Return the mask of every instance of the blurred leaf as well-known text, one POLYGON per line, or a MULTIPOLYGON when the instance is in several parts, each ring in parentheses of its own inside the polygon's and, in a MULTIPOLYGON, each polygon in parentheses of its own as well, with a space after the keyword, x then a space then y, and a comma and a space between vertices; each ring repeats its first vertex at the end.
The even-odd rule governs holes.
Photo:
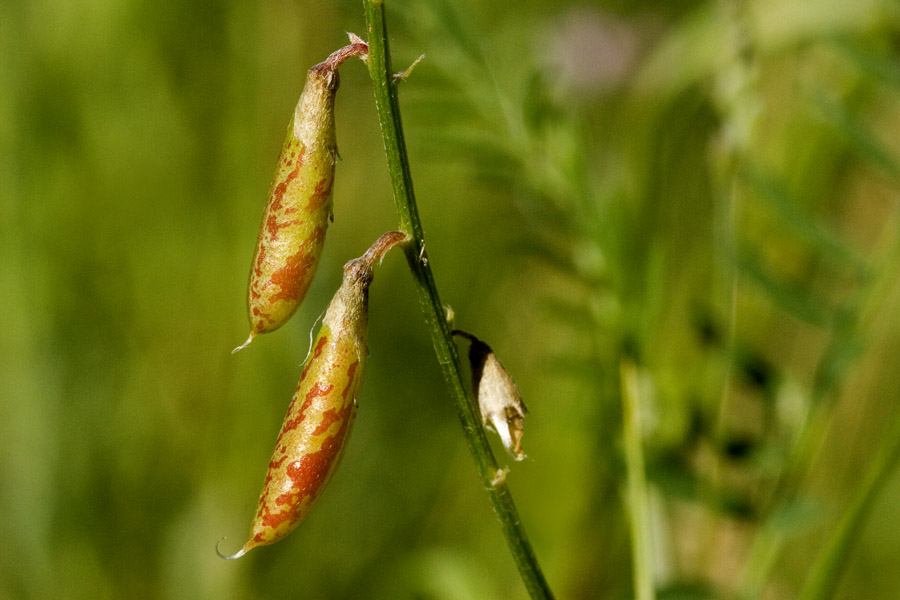
POLYGON ((819 327, 825 327, 829 321, 829 310, 820 300, 812 295, 808 289, 797 283, 783 280, 770 273, 768 266, 762 263, 750 246, 745 246, 738 250, 738 264, 742 274, 762 290, 771 300, 774 304, 794 316, 819 327))
POLYGON ((566 376, 578 379, 594 380, 599 377, 604 377, 606 374, 604 367, 592 358, 579 355, 567 355, 559 354, 542 358, 540 362, 548 371, 564 377, 566 376))
POLYGON ((791 197, 784 179, 778 176, 766 173, 760 168, 749 166, 742 171, 743 177, 757 193, 759 198, 772 208, 781 219, 790 229, 794 236, 805 241, 813 251, 821 255, 828 260, 851 269, 854 275, 859 278, 863 277, 866 271, 866 265, 862 257, 833 233, 814 220, 812 216, 804 212, 796 198, 791 197))
POLYGON ((816 392, 816 399, 820 399, 834 390, 838 383, 844 380, 851 368, 857 361, 862 354, 866 347, 865 343, 861 340, 836 333, 834 340, 828 351, 822 358, 818 365, 815 375, 814 388, 816 392))
POLYGON ((846 103, 837 101, 826 91, 815 89, 807 89, 805 94, 818 116, 828 123, 843 135, 860 159, 881 170, 894 181, 900 181, 900 158, 882 143, 860 116, 859 111, 851 110, 846 103))
POLYGON ((742 381, 747 385, 761 392, 763 400, 773 400, 777 387, 779 376, 776 366, 754 349, 741 343, 737 343, 732 358, 735 371, 740 375, 742 381))
POLYGON ((583 303, 578 303, 571 300, 557 297, 548 297, 541 300, 540 308, 547 312, 550 317, 578 331, 586 332, 592 330, 595 325, 595 320, 588 307, 583 303))
POLYGON ((686 459, 676 454, 669 453, 664 458, 658 457, 647 464, 647 468, 649 480, 670 498, 700 503, 713 512, 744 521, 754 521, 758 518, 759 510, 743 490, 726 487, 718 487, 714 488, 689 465, 686 459))
POLYGON ((486 64, 481 45, 477 42, 478 35, 470 30, 469 24, 464 21, 462 16, 452 3, 447 0, 433 0, 425 5, 433 12, 434 19, 442 33, 450 38, 451 46, 463 51, 470 62, 486 70, 486 64))
POLYGON ((679 454, 668 453, 664 455, 658 455, 649 462, 647 466, 649 480, 656 486, 665 493, 667 498, 695 501, 700 500, 700 483, 696 475, 679 454))
POLYGON ((717 600, 727 598, 728 595, 718 590, 712 584, 698 583, 675 583, 664 586, 657 594, 658 600, 717 600))
POLYGON ((635 90, 658 101, 669 100, 688 87, 713 74, 721 63, 728 59, 728 53, 722 51, 730 46, 729 28, 724 25, 723 6, 718 3, 698 5, 694 11, 685 16, 653 49, 635 80, 635 90))
MULTIPOLYGON (((603 287, 607 282, 603 272, 604 258, 596 251, 592 252, 587 246, 580 253, 571 240, 565 241, 555 239, 549 235, 540 236, 537 232, 534 236, 521 238, 509 247, 511 251, 522 256, 532 258, 564 275, 569 276, 572 280, 590 288, 603 287)), ((551 233, 552 229, 543 233, 551 233)))
POLYGON ((822 506, 814 499, 801 497, 791 501, 782 503, 775 507, 768 518, 770 525, 786 536, 790 537, 802 535, 821 522, 823 515, 822 506))
POLYGON ((877 52, 871 48, 871 44, 864 44, 852 38, 844 37, 832 40, 832 44, 858 65, 863 72, 888 85, 900 89, 900 63, 885 52, 886 48, 882 47, 877 52))

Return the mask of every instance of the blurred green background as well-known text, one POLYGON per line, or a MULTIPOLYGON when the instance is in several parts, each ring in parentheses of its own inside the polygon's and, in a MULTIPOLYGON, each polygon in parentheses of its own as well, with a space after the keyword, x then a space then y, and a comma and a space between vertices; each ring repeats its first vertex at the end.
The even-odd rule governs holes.
MULTIPOLYGON (((632 591, 618 369, 625 358, 639 364, 656 582, 664 598, 796 598, 879 452, 894 450, 900 381, 900 8, 894 0, 505 2, 387 0, 396 70, 427 54, 401 90, 401 104, 429 253, 444 302, 455 308, 457 325, 487 340, 516 378, 530 410, 524 442, 528 460, 511 465, 510 486, 549 582, 560 598, 629 598, 632 591)), ((308 69, 365 27, 360 2, 192 2, 27 0, 0 2, 0 382, 0 598, 521 598, 526 596, 467 451, 400 255, 388 256, 372 287, 370 356, 358 419, 340 469, 310 518, 290 538, 230 563, 215 557, 215 542, 234 552, 246 535, 275 437, 307 351, 310 328, 340 282, 340 267, 396 223, 370 84, 361 62, 346 63, 336 105, 340 161, 335 186, 335 217, 318 275, 304 306, 288 325, 233 357, 229 351, 246 338, 245 285, 258 224, 282 136, 308 69)), ((835 598, 892 599, 900 588, 899 480, 889 456, 846 554, 835 598)))

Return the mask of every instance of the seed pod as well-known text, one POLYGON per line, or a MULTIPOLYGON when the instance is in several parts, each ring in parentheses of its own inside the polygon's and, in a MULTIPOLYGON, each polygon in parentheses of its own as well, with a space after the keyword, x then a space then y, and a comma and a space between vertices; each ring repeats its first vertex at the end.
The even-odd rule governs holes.
POLYGON ((338 66, 351 56, 367 57, 368 46, 354 36, 355 42, 335 52, 324 61, 308 70, 306 83, 289 126, 269 193, 259 232, 248 284, 248 311, 251 328, 249 338, 235 352, 247 346, 256 335, 278 329, 293 315, 306 295, 315 273, 322 250, 329 221, 333 219, 332 191, 337 153, 334 118, 334 98, 339 85, 338 66))
POLYGON ((374 264, 392 247, 409 239, 402 232, 390 232, 382 236, 364 256, 345 264, 342 284, 329 305, 313 345, 275 445, 249 538, 239 552, 223 558, 238 558, 254 547, 273 543, 290 533, 307 515, 327 483, 337 464, 353 423, 367 350, 366 346, 368 289, 372 279, 374 264))
POLYGON ((470 342, 469 357, 473 380, 473 391, 477 399, 484 426, 498 433, 508 453, 517 461, 525 458, 521 445, 524 429, 524 417, 528 410, 512 377, 499 361, 490 346, 474 336, 456 329, 453 334, 467 338, 470 342))

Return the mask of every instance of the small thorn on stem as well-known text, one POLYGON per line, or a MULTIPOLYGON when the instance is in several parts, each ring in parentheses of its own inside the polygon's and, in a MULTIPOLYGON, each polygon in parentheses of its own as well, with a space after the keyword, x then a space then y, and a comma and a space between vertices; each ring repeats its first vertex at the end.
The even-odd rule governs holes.
POLYGON ((449 305, 444 305, 444 317, 449 329, 452 331, 455 329, 455 312, 453 308, 449 305))
POLYGON ((507 476, 509 472, 509 468, 502 468, 497 470, 491 482, 492 487, 496 487, 500 485, 504 485, 506 482, 507 476))
POLYGON ((421 54, 405 71, 400 72, 393 75, 393 80, 396 84, 396 82, 405 81, 409 76, 412 72, 415 67, 425 58, 425 54, 421 54))

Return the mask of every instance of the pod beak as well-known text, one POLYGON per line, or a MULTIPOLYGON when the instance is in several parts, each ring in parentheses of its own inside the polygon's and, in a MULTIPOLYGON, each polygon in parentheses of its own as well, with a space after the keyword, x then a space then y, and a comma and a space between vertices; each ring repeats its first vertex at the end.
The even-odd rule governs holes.
POLYGON ((217 555, 221 558, 225 560, 233 560, 239 558, 245 554, 249 549, 245 546, 236 553, 232 555, 224 555, 219 549, 219 545, 228 537, 222 537, 216 544, 215 550, 217 555))
POLYGON ((233 349, 231 352, 232 355, 236 353, 250 345, 256 335, 252 331, 247 340, 241 345, 233 349))

